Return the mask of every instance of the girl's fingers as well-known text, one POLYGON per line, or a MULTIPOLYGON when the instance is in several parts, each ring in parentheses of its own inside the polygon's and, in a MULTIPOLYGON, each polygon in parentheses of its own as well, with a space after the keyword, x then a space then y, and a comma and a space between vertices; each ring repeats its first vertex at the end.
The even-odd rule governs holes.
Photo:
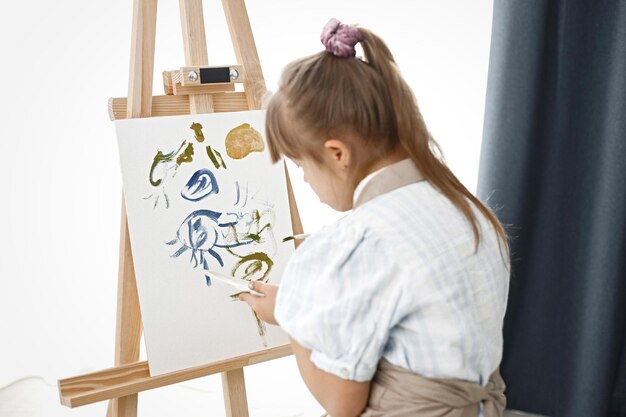
POLYGON ((240 293, 238 299, 245 302, 254 310, 258 317, 260 319, 270 324, 277 324, 273 314, 274 309, 275 297, 277 286, 271 284, 267 284, 260 281, 251 281, 248 285, 250 289, 263 295, 256 295, 245 292, 240 293))
MULTIPOLYGON (((261 297, 247 292, 242 292, 238 297, 240 301, 246 302, 252 306, 256 299, 261 297)), ((259 282, 251 281, 247 284, 250 289, 260 293, 264 293, 264 289, 263 283, 259 282)))
POLYGON ((252 290, 265 294, 265 283, 258 281, 250 281, 248 285, 248 287, 252 290))
POLYGON ((239 294, 238 298, 240 301, 249 302, 250 293, 242 293, 240 294, 239 294))

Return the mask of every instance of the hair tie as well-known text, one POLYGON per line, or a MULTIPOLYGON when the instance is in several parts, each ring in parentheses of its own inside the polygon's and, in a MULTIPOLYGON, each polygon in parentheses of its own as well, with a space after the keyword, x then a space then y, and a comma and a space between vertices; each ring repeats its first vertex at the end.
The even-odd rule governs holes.
POLYGON ((351 57, 356 55, 355 45, 364 39, 360 31, 356 28, 350 25, 341 23, 336 18, 331 18, 328 23, 324 26, 320 39, 327 51, 338 57, 351 57))

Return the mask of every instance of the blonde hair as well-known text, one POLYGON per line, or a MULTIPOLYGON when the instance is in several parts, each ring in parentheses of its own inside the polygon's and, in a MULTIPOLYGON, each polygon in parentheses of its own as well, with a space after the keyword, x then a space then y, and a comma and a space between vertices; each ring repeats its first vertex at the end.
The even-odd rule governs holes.
POLYGON ((282 155, 292 158, 310 158, 317 162, 321 161, 320 149, 325 140, 331 137, 349 138, 347 145, 355 156, 355 177, 361 174, 377 160, 401 148, 408 154, 424 177, 455 205, 470 222, 474 235, 476 252, 480 241, 479 224, 470 205, 470 200, 493 226, 498 236, 508 251, 506 232, 496 216, 461 183, 446 165, 440 147, 428 131, 412 91, 401 75, 389 48, 380 38, 367 29, 359 28, 364 39, 360 42, 364 53, 364 59, 338 57, 326 51, 289 63, 284 70, 279 85, 279 89, 269 102, 267 108, 266 131, 269 151, 273 162, 279 161, 282 155))

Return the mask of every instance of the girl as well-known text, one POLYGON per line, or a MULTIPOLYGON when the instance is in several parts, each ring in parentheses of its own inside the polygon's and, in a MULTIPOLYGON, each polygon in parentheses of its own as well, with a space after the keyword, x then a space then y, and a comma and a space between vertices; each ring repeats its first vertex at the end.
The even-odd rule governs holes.
POLYGON ((303 169, 304 177, 322 201, 339 211, 353 210, 351 214, 307 238, 300 246, 287 264, 280 286, 251 282, 251 288, 266 295, 241 294, 240 299, 248 303, 264 322, 280 325, 289 335, 300 372, 309 390, 332 417, 377 416, 460 417, 501 416, 505 405, 504 384, 498 372, 502 351, 502 327, 508 291, 509 259, 506 232, 493 214, 459 182, 443 161, 439 147, 428 132, 409 86, 403 79, 388 48, 381 39, 366 29, 349 26, 332 19, 324 28, 321 39, 327 50, 291 63, 285 68, 278 91, 268 104, 266 129, 268 145, 274 163, 287 156, 303 169), (355 44, 360 42, 365 58, 355 58, 355 44))

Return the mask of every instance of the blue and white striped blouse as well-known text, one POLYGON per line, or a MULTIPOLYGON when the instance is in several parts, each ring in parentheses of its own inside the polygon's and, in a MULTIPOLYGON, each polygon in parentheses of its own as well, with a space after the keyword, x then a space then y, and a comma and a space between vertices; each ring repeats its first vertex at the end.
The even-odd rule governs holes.
POLYGON ((277 295, 275 317, 283 329, 302 346, 312 350, 311 360, 318 368, 346 379, 364 381, 372 379, 381 358, 426 377, 465 379, 485 385, 490 375, 500 363, 502 352, 502 328, 508 292, 509 266, 504 248, 502 254, 494 229, 479 211, 474 209, 481 226, 481 241, 478 252, 474 254, 474 239, 470 223, 452 203, 427 181, 423 180, 386 192, 356 207, 349 215, 313 234, 301 244, 286 266, 277 295))

